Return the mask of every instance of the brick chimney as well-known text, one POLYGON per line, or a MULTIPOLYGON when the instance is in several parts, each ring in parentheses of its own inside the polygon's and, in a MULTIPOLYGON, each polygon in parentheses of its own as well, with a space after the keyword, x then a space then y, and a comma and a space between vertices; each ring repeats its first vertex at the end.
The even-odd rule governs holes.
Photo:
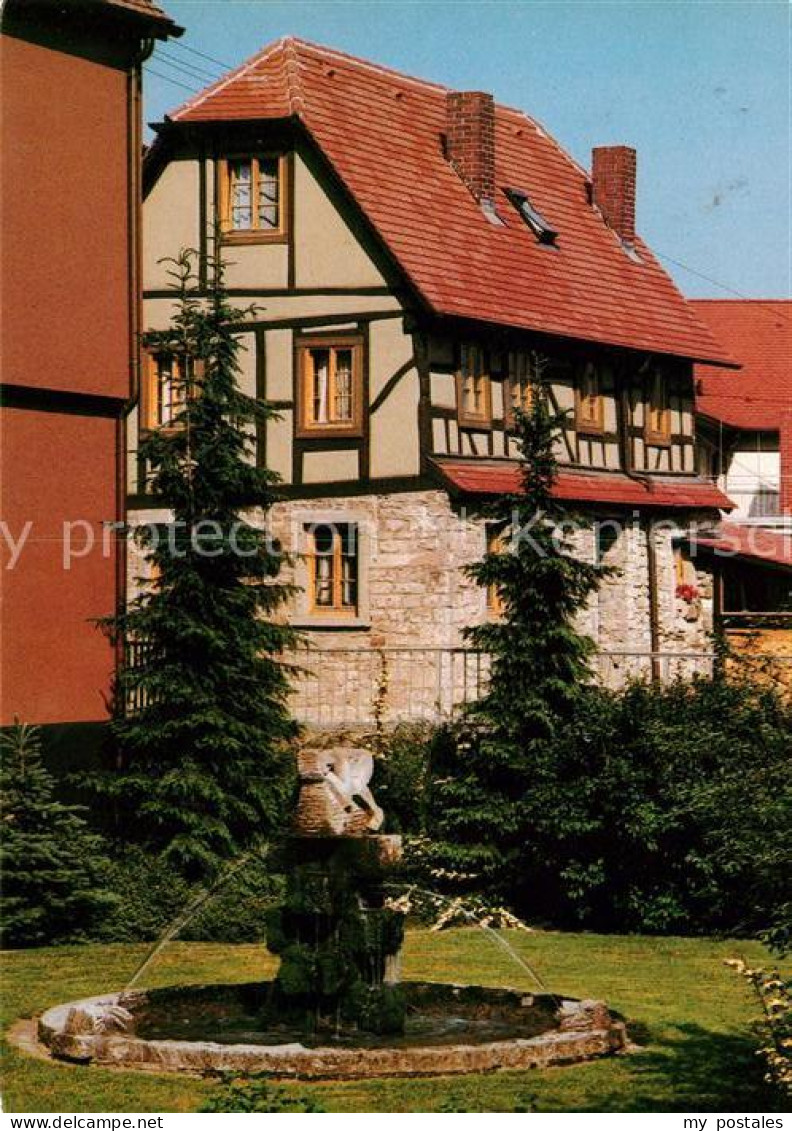
POLYGON ((494 100, 491 94, 475 91, 454 92, 449 90, 446 97, 447 131, 446 136, 446 152, 449 160, 478 203, 493 205, 495 198, 495 177, 494 100))
POLYGON ((626 243, 633 244, 635 236, 636 150, 626 146, 595 147, 592 151, 592 171, 593 199, 607 223, 626 243))
POLYGON ((779 512, 792 519, 792 411, 787 410, 781 414, 779 437, 780 467, 779 512))

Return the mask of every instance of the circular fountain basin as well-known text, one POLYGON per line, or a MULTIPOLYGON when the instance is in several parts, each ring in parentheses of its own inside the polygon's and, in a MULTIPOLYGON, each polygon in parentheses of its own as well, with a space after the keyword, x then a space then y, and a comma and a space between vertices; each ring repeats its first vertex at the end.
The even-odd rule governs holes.
POLYGON ((198 1073, 229 1071, 311 1079, 453 1074, 539 1067, 577 1062, 617 1052, 626 1047, 625 1025, 612 1017, 604 1003, 529 994, 514 990, 434 983, 403 983, 408 1005, 408 1019, 404 1035, 345 1034, 337 1040, 324 1034, 312 1040, 284 1025, 262 1025, 261 1017, 269 995, 269 983, 196 985, 106 995, 51 1008, 39 1019, 39 1037, 54 1056, 68 1060, 127 1068, 198 1073))

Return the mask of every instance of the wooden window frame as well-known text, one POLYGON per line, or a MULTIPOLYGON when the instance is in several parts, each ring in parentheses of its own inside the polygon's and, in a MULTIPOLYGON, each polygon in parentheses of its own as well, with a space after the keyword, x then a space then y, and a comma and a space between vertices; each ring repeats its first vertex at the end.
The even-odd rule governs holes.
MULTIPOLYGON (((304 335, 295 341, 295 361, 297 385, 297 406, 296 437, 302 438, 362 437, 363 432, 363 410, 364 342, 362 336, 357 334, 304 335), (311 418, 312 387, 308 370, 310 351, 316 349, 326 349, 330 351, 349 348, 352 352, 352 417, 350 421, 330 422, 314 422, 311 418)), ((328 399, 332 401, 332 389, 328 399)))
POLYGON ((491 381, 488 358, 485 349, 475 341, 460 345, 456 376, 457 414, 459 427, 469 429, 488 430, 492 429, 492 404, 491 381), (476 351, 481 359, 481 372, 473 380, 480 379, 482 383, 481 389, 483 405, 481 413, 471 412, 465 408, 465 384, 467 376, 464 370, 466 351, 476 351))
POLYGON ((216 213, 223 243, 244 244, 274 243, 279 244, 288 243, 288 200, 289 186, 287 157, 283 152, 262 152, 234 153, 216 161, 216 213), (233 229, 231 221, 231 162, 247 160, 251 161, 251 218, 254 218, 254 203, 258 197, 259 162, 263 160, 275 160, 278 164, 278 227, 270 229, 233 229))
POLYGON ((602 379, 600 371, 594 363, 588 362, 581 367, 575 386, 575 426, 578 433, 589 435, 600 435, 604 433, 604 396, 602 390, 602 379), (588 394, 584 396, 583 384, 592 374, 596 384, 596 392, 592 395, 588 394), (584 405, 587 400, 594 399, 595 405, 595 411, 590 413, 584 405))
MULTIPOLYGON (((510 534, 509 528, 500 523, 494 523, 490 522, 485 525, 486 549, 487 554, 508 552, 507 545, 510 534)), ((505 606, 502 598, 494 584, 489 584, 486 588, 486 607, 489 615, 495 618, 504 616, 505 606)))
POLYGON ((506 368, 503 385, 504 399, 504 424, 507 430, 513 431, 515 427, 514 402, 513 392, 516 385, 521 385, 519 378, 515 379, 513 359, 518 358, 524 359, 526 366, 525 376, 528 382, 528 401, 526 405, 524 396, 520 397, 522 403, 521 407, 524 413, 529 413, 533 402, 534 376, 534 363, 531 351, 527 350, 509 350, 506 354, 506 368))
POLYGON ((355 619, 359 618, 360 602, 360 535, 358 527, 354 523, 329 521, 312 523, 306 527, 308 575, 308 614, 312 617, 345 618, 355 619), (317 562, 320 555, 316 551, 316 530, 322 526, 332 530, 332 564, 331 571, 332 605, 319 605, 316 599, 317 591, 317 562), (343 605, 343 537, 341 528, 351 528, 354 548, 354 586, 355 600, 353 605, 343 605))
MULTIPOLYGON (((182 373, 181 380, 184 380, 183 367, 188 355, 174 351, 151 348, 144 351, 142 368, 143 374, 140 401, 140 428, 142 432, 162 431, 166 433, 178 431, 180 426, 174 423, 162 424, 156 418, 157 407, 159 398, 158 387, 160 376, 160 358, 171 357, 174 363, 178 365, 182 373)), ((194 360, 193 382, 200 380, 203 362, 194 360)), ((185 404, 190 392, 185 390, 181 408, 185 404)))
POLYGON ((671 426, 671 416, 666 375, 661 370, 655 370, 648 379, 644 404, 645 419, 644 432, 644 440, 646 444, 657 447, 669 447, 672 439, 671 426), (660 426, 656 428, 655 413, 657 413, 660 426), (661 404, 657 406, 658 392, 661 404))

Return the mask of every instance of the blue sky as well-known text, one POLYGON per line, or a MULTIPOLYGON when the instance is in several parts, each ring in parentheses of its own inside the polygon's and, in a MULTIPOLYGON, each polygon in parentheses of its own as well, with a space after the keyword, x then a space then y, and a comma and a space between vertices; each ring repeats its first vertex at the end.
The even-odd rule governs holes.
POLYGON ((156 121, 190 95, 177 82, 196 90, 223 72, 222 64, 236 65, 273 39, 289 33, 304 37, 461 89, 485 89, 536 117, 578 161, 588 167, 592 145, 622 143, 638 148, 638 227, 685 293, 695 296, 789 297, 792 288, 790 31, 792 8, 777 0, 526 0, 291 0, 161 0, 171 16, 188 29, 179 44, 159 47, 145 70, 145 116, 156 121), (710 278, 705 279, 675 264, 674 260, 710 278), (214 63, 184 48, 213 57, 214 63))

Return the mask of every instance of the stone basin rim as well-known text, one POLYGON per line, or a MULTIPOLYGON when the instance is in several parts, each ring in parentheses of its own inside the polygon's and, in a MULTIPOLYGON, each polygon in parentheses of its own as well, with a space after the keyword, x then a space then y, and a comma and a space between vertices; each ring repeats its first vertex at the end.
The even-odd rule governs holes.
MULTIPOLYGON (((57 1005, 45 1011, 38 1020, 38 1037, 54 1058, 131 1070, 207 1074, 220 1071, 259 1072, 282 1078, 324 1079, 359 1079, 380 1077, 449 1075, 569 1064, 626 1051, 628 1044, 624 1022, 613 1018, 602 1002, 581 1002, 568 996, 558 1000, 572 1012, 595 1009, 596 1025, 554 1026, 533 1037, 507 1037, 481 1042, 465 1041, 463 1034, 457 1043, 422 1045, 418 1036, 415 1045, 361 1047, 324 1045, 312 1047, 293 1041, 270 1045, 175 1039, 145 1039, 120 1031, 70 1033, 67 1024, 73 1009, 115 1007, 124 1002, 138 1006, 146 1005, 149 990, 108 993, 57 1005)), ((446 991, 450 998, 461 991, 492 992, 494 1005, 507 994, 532 1002, 535 996, 525 991, 444 983, 405 983, 407 990, 410 985, 446 991)), ((201 983, 159 988, 164 992, 205 991, 211 987, 201 983)), ((210 988, 243 991, 253 984, 227 983, 210 988)))

